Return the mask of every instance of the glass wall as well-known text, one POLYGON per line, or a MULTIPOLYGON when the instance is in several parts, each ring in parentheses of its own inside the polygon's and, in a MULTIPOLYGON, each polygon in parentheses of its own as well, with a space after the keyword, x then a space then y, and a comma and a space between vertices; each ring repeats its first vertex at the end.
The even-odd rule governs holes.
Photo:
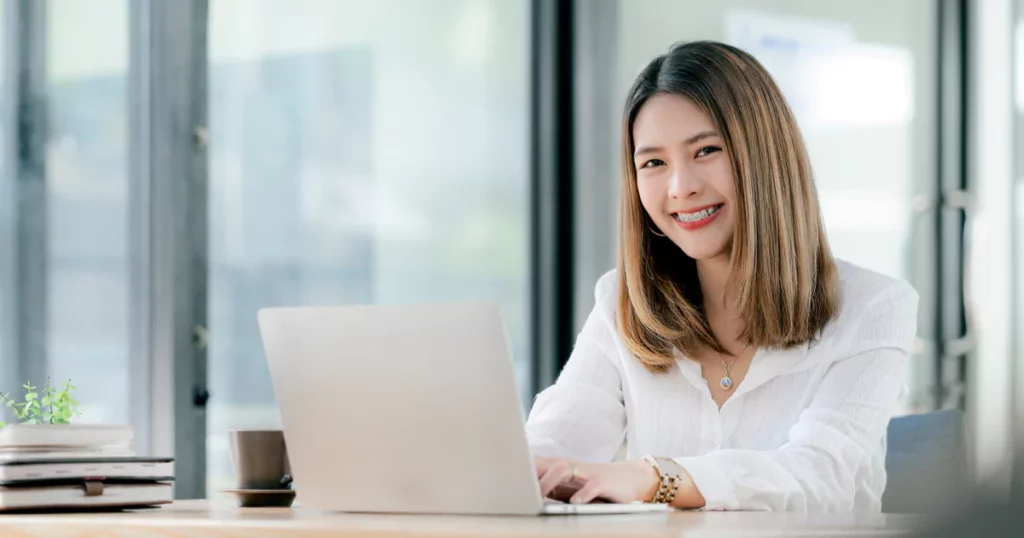
POLYGON ((276 305, 492 300, 501 304, 524 397, 529 389, 529 2, 525 0, 339 1, 212 0, 209 15, 210 216, 209 349, 208 487, 212 492, 229 484, 230 470, 224 431, 231 428, 276 427, 279 420, 256 324, 256 309, 276 305))
MULTIPOLYGON (((925 275, 932 271, 929 249, 936 231, 928 218, 916 210, 936 189, 936 3, 929 0, 844 2, 822 2, 815 0, 783 0, 770 3, 740 0, 696 4, 671 0, 618 1, 616 67, 612 75, 618 98, 604 125, 617 144, 622 101, 629 86, 644 65, 675 42, 708 39, 731 43, 752 53, 769 69, 785 94, 799 121, 809 150, 831 243, 837 257, 915 283, 921 293, 921 319, 930 321, 933 301, 925 275)), ((932 358, 921 353, 912 373, 914 391, 906 401, 908 409, 932 405, 927 386, 932 358)), ((609 201, 604 236, 609 236, 618 201, 609 201)), ((618 167, 609 166, 607 181, 618 181, 618 167)))

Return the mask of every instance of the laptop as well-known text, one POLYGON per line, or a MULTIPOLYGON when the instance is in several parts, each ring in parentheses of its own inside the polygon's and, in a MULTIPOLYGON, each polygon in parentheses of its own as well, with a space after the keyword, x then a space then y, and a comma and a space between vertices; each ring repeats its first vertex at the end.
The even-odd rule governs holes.
POLYGON ((644 503, 575 505, 547 500, 541 495, 523 426, 524 417, 502 318, 497 306, 488 304, 436 304, 428 305, 398 305, 266 308, 258 312, 258 323, 280 415, 298 499, 303 506, 321 510, 362 513, 471 514, 501 515, 596 514, 668 511, 668 506, 644 503))

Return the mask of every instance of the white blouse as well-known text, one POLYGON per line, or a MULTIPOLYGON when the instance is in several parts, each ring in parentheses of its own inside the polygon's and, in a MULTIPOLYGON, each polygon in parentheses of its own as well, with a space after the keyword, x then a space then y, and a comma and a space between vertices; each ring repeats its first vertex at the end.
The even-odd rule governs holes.
POLYGON ((570 358, 556 382, 536 397, 525 429, 534 456, 560 457, 593 462, 612 462, 625 441, 628 459, 638 459, 647 454, 672 457, 688 471, 710 510, 880 511, 885 482, 885 430, 905 387, 905 373, 916 330, 918 294, 909 284, 840 261, 841 306, 839 315, 816 340, 789 350, 757 349, 746 376, 719 411, 701 374, 701 365, 677 353, 677 367, 662 375, 647 371, 626 348, 616 322, 618 277, 614 270, 603 276, 596 285, 596 304, 579 335, 570 358))

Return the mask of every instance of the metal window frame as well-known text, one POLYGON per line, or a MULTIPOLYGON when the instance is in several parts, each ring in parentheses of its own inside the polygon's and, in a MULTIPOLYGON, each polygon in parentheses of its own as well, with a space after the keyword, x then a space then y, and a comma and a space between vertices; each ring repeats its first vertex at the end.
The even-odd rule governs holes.
MULTIPOLYGON (((1014 225, 1010 230, 1012 274, 1016 275, 1011 284, 1011 293, 1015 303, 1012 313, 1011 325, 1013 337, 1011 343, 1011 366, 1012 386, 1010 392, 1013 404, 1010 424, 1017 425, 1013 441, 1014 455, 1012 466, 1010 490, 1013 499, 1024 502, 1024 335, 1020 329, 1024 326, 1024 233, 1015 224, 1024 221, 1024 209, 1020 202, 1024 197, 1024 156, 1018 153, 1015 160, 1013 184, 1014 188, 1011 221, 1014 225)), ((1024 111, 1017 110, 1013 128, 1013 143, 1018 147, 1024 147, 1024 111)), ((1018 32, 1024 24, 1024 0, 1015 0, 1011 8, 1011 23, 1018 32)), ((1011 69, 1016 71, 1024 67, 1024 57, 1019 56, 1023 51, 1014 44, 1011 56, 1011 69)), ((1022 73, 1016 72, 1011 80, 1014 85, 1010 95, 1018 95, 1024 88, 1016 87, 1022 80, 1022 73)))
POLYGON ((937 163, 938 206, 935 211, 936 259, 933 294, 936 308, 932 329, 935 336, 934 409, 951 408, 966 409, 968 364, 970 355, 976 346, 973 333, 969 331, 966 294, 970 292, 966 283, 970 275, 970 267, 965 261, 971 214, 971 195, 968 189, 967 138, 967 48, 968 8, 966 0, 940 0, 938 15, 938 58, 937 163))
POLYGON ((621 93, 617 70, 608 68, 618 63, 618 21, 620 0, 590 0, 577 3, 574 18, 575 54, 573 95, 575 145, 574 176, 575 193, 573 204, 575 230, 589 232, 574 239, 574 333, 578 333, 595 304, 594 289, 595 282, 616 264, 618 231, 617 208, 621 162, 617 133, 620 128, 621 93))
POLYGON ((0 175, 0 316, 0 358, 4 384, 0 390, 20 393, 20 385, 27 380, 39 385, 46 377, 48 365, 48 224, 46 176, 47 108, 47 72, 37 67, 46 65, 47 24, 46 15, 47 2, 32 0, 2 0, 4 32, 4 93, 0 98, 4 122, 0 149, 3 153, 0 175))
POLYGON ((574 0, 531 0, 531 261, 531 308, 532 384, 535 393, 552 384, 571 353, 573 338, 574 169, 573 52, 573 16, 575 5, 574 0))
POLYGON ((131 283, 131 334, 129 367, 131 420, 137 432, 138 452, 176 458, 176 498, 202 498, 206 496, 206 364, 205 333, 207 302, 207 165, 205 128, 207 116, 207 0, 136 0, 130 3, 130 119, 131 283))

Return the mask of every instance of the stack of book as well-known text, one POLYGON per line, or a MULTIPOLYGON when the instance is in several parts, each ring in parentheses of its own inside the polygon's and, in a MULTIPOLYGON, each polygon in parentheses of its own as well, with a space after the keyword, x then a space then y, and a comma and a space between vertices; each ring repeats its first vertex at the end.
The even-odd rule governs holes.
POLYGON ((45 425, 17 424, 0 428, 0 511, 23 510, 116 509, 154 506, 171 502, 173 498, 174 463, 172 458, 145 458, 135 456, 131 446, 133 431, 130 426, 83 425, 77 424, 45 425))

